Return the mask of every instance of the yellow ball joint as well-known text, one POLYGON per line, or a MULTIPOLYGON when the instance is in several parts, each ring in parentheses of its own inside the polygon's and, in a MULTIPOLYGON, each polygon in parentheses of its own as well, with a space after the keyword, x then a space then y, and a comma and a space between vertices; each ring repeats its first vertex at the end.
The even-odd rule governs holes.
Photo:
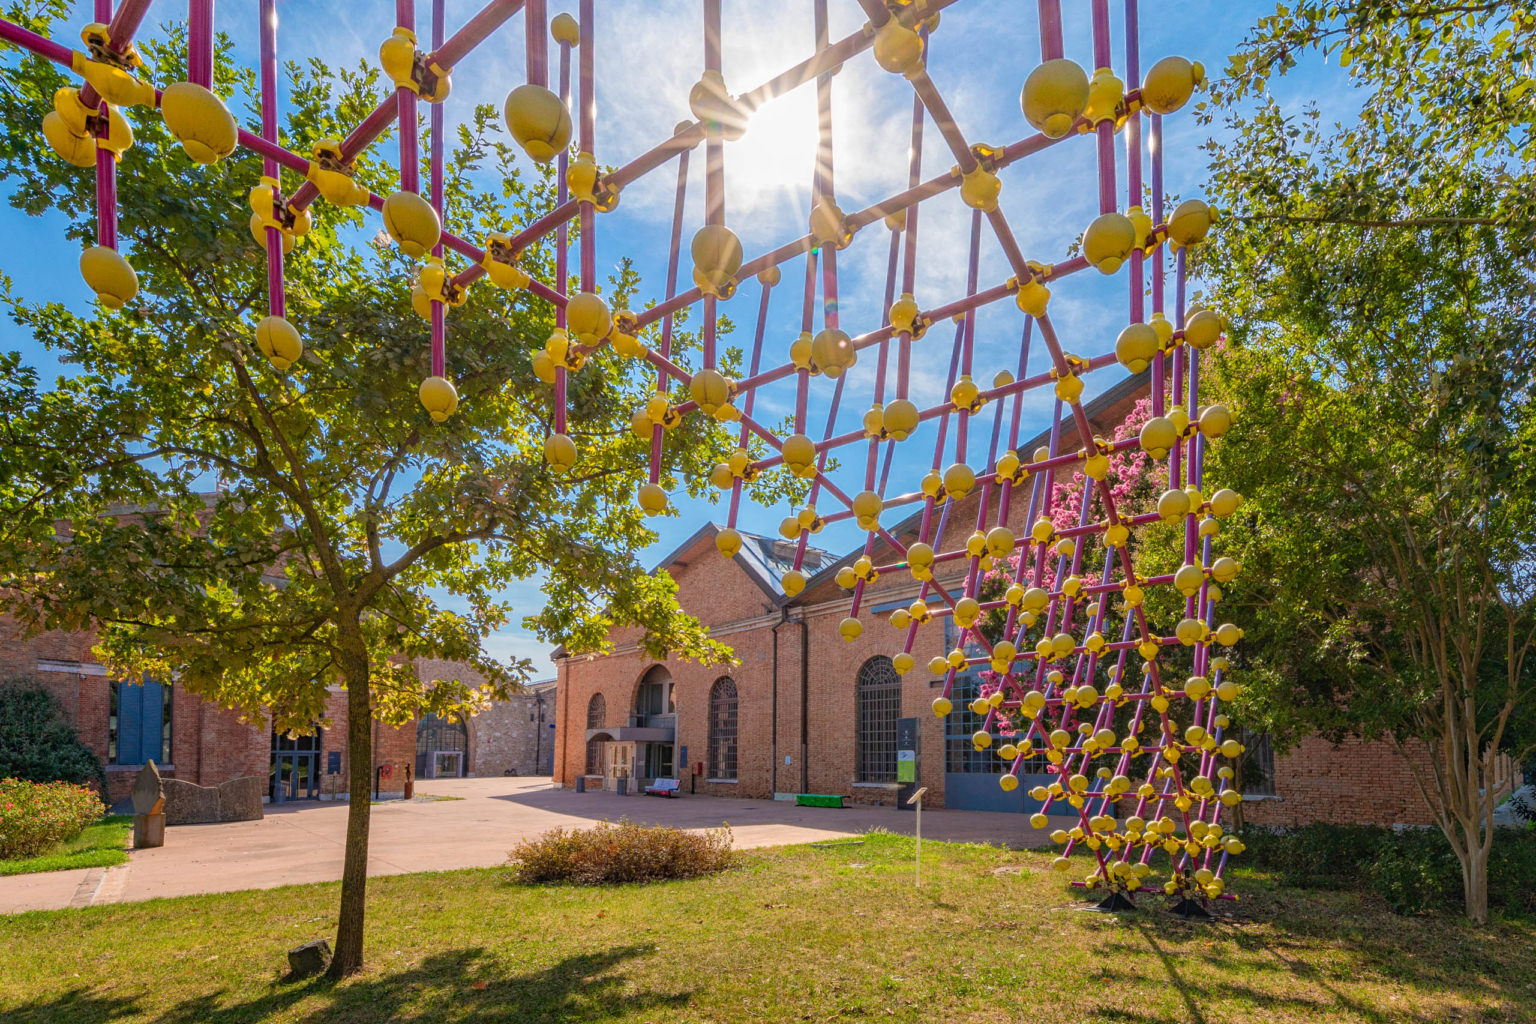
POLYGON ((411 30, 402 26, 394 29, 391 35, 381 44, 379 52, 381 66, 397 88, 405 88, 430 103, 440 103, 447 98, 451 88, 449 69, 445 69, 434 63, 428 64, 423 54, 416 48, 417 37, 411 30))
POLYGON ((848 227, 844 213, 834 199, 824 196, 818 199, 811 212, 809 219, 809 233, 817 246, 826 246, 840 250, 849 246, 854 232, 848 227))
POLYGON ((529 157, 538 163, 548 163, 569 147, 573 129, 570 111, 555 93, 541 85, 525 84, 512 89, 505 100, 503 114, 510 134, 529 157))
POLYGON ((486 271, 486 276, 493 286, 506 290, 525 290, 531 282, 531 277, 517 265, 518 253, 512 247, 511 236, 497 232, 487 236, 484 256, 478 265, 486 271))
POLYGON ((419 388, 419 400, 435 422, 444 422, 455 412, 458 402, 457 392, 452 382, 441 376, 430 376, 423 380, 419 388))
POLYGON ((1062 138, 1070 132, 1073 125, 1087 107, 1090 96, 1089 79, 1083 68, 1070 60, 1058 59, 1045 62, 1035 68, 1025 80, 1020 99, 1022 111, 1029 124, 1050 138, 1062 138))
POLYGON ((1129 218, 1119 212, 1109 212, 1099 215, 1087 228, 1082 239, 1082 252, 1087 261, 1102 273, 1108 275, 1119 270, 1135 247, 1136 237, 1135 226, 1129 218))
POLYGON ((812 340, 810 350, 811 361, 829 378, 835 378, 855 365, 857 358, 857 351, 847 333, 837 328, 827 328, 816 334, 812 340))
POLYGON ((962 200, 967 206, 985 213, 990 213, 997 209, 1001 183, 996 173, 995 153, 989 146, 973 145, 971 151, 977 162, 971 171, 961 174, 958 167, 952 169, 951 174, 962 178, 960 192, 962 200))
POLYGON ((289 321, 279 316, 267 316, 258 322, 255 335, 258 348, 269 360, 274 368, 280 371, 286 370, 302 356, 303 344, 298 332, 289 321))
POLYGON ((1115 346, 1116 359, 1132 373, 1139 373, 1147 368, 1160 348, 1159 337, 1156 331, 1151 325, 1144 323, 1134 323, 1123 329, 1117 339, 1115 346))
POLYGON ((1184 339, 1193 349, 1204 350, 1210 348, 1218 341, 1225 328, 1225 324, 1221 316, 1212 310, 1198 306, 1187 314, 1184 327, 1184 339))
POLYGON ((814 442, 805 434, 795 434, 785 440, 782 447, 782 454, 785 466, 796 476, 806 478, 814 476, 816 469, 816 454, 814 442))
POLYGON ((1030 276, 1022 281, 1015 277, 1010 283, 1016 286, 1015 302, 1021 311, 1038 318, 1045 316, 1051 293, 1045 283, 1054 268, 1030 260, 1027 265, 1031 272, 1030 276))
POLYGON ((178 140, 193 162, 211 165, 231 154, 237 145, 237 126, 235 120, 218 96, 203 86, 192 82, 177 82, 162 91, 160 103, 161 113, 168 129, 178 140))
POLYGON ((578 342, 588 347, 595 346, 609 335, 613 325, 612 316, 607 305, 601 297, 591 292, 582 292, 570 297, 566 307, 566 318, 568 331, 578 342))
POLYGON ((694 373, 689 383, 689 394, 701 411, 707 415, 714 416, 729 403, 732 391, 731 381, 718 371, 711 369, 702 369, 694 373))
POLYGON ((133 269, 116 249, 99 245, 85 249, 80 258, 80 270, 83 278, 102 305, 110 309, 118 309, 136 296, 138 289, 137 275, 133 269))
POLYGON ((919 424, 919 411, 914 403, 906 399, 897 399, 884 407, 882 417, 884 430, 887 436, 898 441, 905 440, 915 432, 919 424))
POLYGON ((691 112, 703 126, 706 134, 730 141, 740 138, 745 132, 750 111, 747 106, 729 94, 720 71, 711 69, 705 71, 700 79, 690 90, 688 99, 691 112))
POLYGON ((557 432, 546 437, 543 448, 545 460, 553 472, 560 475, 568 473, 575 465, 577 454, 574 443, 568 435, 557 432))
POLYGON ((1181 247, 1197 245, 1205 240, 1211 227, 1217 218, 1214 210, 1201 200, 1193 199, 1179 203, 1168 220, 1168 235, 1170 243, 1175 250, 1181 247))
POLYGON ((639 506, 647 516, 657 516, 665 513, 668 507, 668 499, 665 491, 657 483, 646 483, 639 488, 638 497, 639 506))
POLYGON ((1119 125, 1124 119, 1126 110, 1124 83, 1108 68, 1097 68, 1089 83, 1089 100, 1083 115, 1094 125, 1109 121, 1119 125))
POLYGON ((350 207, 366 205, 370 197, 369 190, 355 182, 350 164, 344 159, 341 141, 333 138, 321 138, 311 148, 311 159, 306 176, 328 202, 339 207, 350 207))
POLYGON ((906 26, 897 17, 892 17, 875 32, 873 51, 877 64, 888 72, 911 77, 923 69, 925 46, 922 36, 916 29, 906 26))
POLYGON ((81 38, 90 52, 89 57, 76 51, 72 54, 71 69, 82 76, 110 106, 155 106, 155 91, 153 86, 134 77, 130 69, 141 69, 144 63, 131 43, 121 50, 113 50, 111 43, 109 25, 94 21, 82 29, 81 38))
POLYGON ((701 228, 694 236, 690 248, 694 263, 693 280, 702 293, 728 299, 734 292, 733 278, 740 268, 743 257, 743 250, 737 235, 725 225, 711 224, 701 228))
POLYGON ((382 212, 386 231, 407 255, 416 258, 426 256, 441 238, 441 224, 436 210, 419 193, 401 190, 394 193, 385 199, 382 212))
POLYGON ((88 121, 95 113, 80 103, 77 89, 66 87, 56 90, 53 99, 54 110, 45 115, 42 124, 43 133, 51 148, 69 164, 79 167, 94 167, 97 149, 97 142, 90 129, 88 121))
POLYGON ((857 524, 860 528, 869 531, 877 529, 879 525, 879 517, 883 508, 883 503, 880 495, 873 491, 866 490, 858 493, 852 500, 851 506, 856 518, 857 524))
POLYGON ((739 532, 733 528, 728 527, 721 530, 715 537, 715 546, 723 557, 732 558, 741 550, 743 541, 739 532))
POLYGON ((1205 81, 1204 66, 1179 56, 1168 56, 1155 63, 1145 74, 1141 89, 1141 101, 1151 112, 1163 115, 1170 114, 1178 110, 1189 100, 1195 89, 1205 81))

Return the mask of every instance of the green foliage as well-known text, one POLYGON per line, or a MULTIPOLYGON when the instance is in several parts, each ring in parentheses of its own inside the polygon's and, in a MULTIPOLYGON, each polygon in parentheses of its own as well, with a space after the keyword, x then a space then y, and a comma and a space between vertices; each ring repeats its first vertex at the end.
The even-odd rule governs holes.
POLYGON ((84 745, 66 719, 57 698, 37 680, 25 677, 0 679, 0 776, 36 782, 62 781, 81 784, 94 783, 105 793, 106 781, 103 767, 94 752, 84 745))
POLYGON ((4 777, 0 782, 0 859, 17 859, 33 857, 77 836, 87 827, 101 818, 103 809, 101 798, 90 788, 66 782, 39 783, 4 777))
MULTIPOLYGON (((1383 827, 1318 823, 1285 829, 1245 828, 1243 868, 1273 872, 1282 885, 1306 889, 1359 890, 1375 893, 1397 914, 1413 914, 1450 909, 1464 899, 1461 867, 1439 833, 1423 829, 1397 830, 1383 827)), ((1526 828, 1501 830, 1501 842, 1493 846, 1489 863, 1489 907, 1511 915, 1536 915, 1536 831, 1526 828)))
POLYGON ((728 827, 700 833, 666 826, 637 824, 623 818, 618 824, 604 822, 588 829, 558 829, 519 843, 510 853, 515 879, 525 883, 565 882, 584 885, 636 883, 697 877, 722 871, 732 865, 731 833, 728 827))
POLYGON ((104 867, 125 863, 128 858, 127 846, 132 828, 132 815, 109 815, 90 825, 73 838, 57 845, 43 854, 25 859, 0 861, 0 876, 68 870, 79 868, 104 867))

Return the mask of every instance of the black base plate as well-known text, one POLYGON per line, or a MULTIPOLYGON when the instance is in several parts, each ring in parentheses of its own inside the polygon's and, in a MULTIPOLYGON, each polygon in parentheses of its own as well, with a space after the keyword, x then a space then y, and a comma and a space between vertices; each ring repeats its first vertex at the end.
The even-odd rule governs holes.
POLYGON ((1202 920, 1211 918, 1211 914, 1198 902, 1190 898, 1186 898, 1181 900, 1171 908, 1173 914, 1185 920, 1202 920))

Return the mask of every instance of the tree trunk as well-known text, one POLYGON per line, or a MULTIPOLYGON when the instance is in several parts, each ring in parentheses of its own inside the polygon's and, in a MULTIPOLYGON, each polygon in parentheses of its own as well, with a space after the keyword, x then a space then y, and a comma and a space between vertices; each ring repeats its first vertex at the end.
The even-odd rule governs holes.
POLYGON ((1466 917, 1475 924, 1484 925, 1488 920, 1488 872, 1489 846, 1469 842, 1466 856, 1463 863, 1464 907, 1466 917))
POLYGON ((360 635, 342 628, 342 667, 347 689, 348 711, 347 743, 349 772, 349 806, 338 927, 334 952, 328 975, 335 980, 360 970, 362 965, 372 778, 372 722, 367 654, 360 635))

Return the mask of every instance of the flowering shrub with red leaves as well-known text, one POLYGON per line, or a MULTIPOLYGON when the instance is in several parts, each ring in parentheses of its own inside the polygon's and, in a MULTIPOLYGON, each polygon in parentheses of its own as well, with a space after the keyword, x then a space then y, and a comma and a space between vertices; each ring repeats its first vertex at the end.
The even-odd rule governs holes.
POLYGON ((95 791, 86 786, 63 782, 37 783, 9 778, 0 781, 0 859, 16 859, 37 856, 57 844, 73 838, 102 817, 103 804, 95 791))

